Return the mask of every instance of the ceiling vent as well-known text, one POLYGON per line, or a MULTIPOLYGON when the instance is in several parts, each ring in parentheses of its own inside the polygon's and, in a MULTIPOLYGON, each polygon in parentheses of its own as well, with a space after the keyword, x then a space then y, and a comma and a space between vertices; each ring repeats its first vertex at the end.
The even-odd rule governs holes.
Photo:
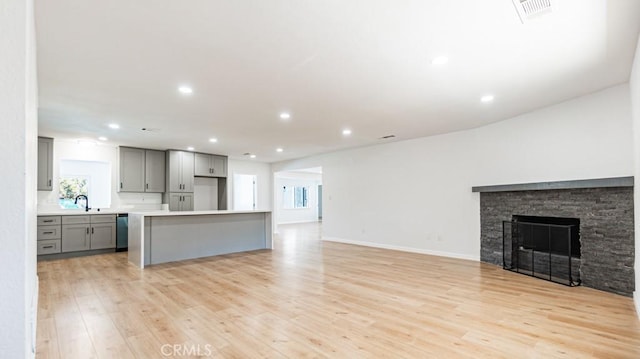
POLYGON ((527 21, 533 18, 546 14, 550 13, 554 10, 556 0, 512 0, 520 19, 523 24, 527 21))

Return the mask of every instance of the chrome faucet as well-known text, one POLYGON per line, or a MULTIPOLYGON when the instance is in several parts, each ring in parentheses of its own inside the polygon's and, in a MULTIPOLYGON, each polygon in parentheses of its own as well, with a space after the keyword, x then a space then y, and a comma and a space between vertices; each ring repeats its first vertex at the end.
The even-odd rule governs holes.
POLYGON ((74 203, 77 204, 78 204, 78 199, 80 198, 84 198, 85 202, 85 211, 88 212, 91 208, 89 207, 89 203, 88 196, 84 195, 78 195, 75 199, 74 203))

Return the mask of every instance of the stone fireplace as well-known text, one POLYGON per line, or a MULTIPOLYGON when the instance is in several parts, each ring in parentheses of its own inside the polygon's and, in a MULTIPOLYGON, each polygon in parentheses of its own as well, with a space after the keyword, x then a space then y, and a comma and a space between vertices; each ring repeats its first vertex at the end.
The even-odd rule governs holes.
POLYGON ((473 192, 480 192, 481 240, 481 261, 503 266, 503 221, 511 221, 514 216, 560 217, 580 219, 580 254, 578 259, 579 277, 582 285, 601 290, 628 296, 632 295, 635 287, 634 278, 634 230, 633 177, 628 177, 602 179, 492 186, 474 187, 473 192))

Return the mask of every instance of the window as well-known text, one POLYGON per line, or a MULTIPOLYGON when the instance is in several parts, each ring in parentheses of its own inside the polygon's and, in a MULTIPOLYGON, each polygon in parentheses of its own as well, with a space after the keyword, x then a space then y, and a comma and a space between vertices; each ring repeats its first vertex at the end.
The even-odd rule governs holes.
POLYGON ((309 191, 308 187, 294 186, 288 187, 286 186, 282 188, 284 192, 283 199, 283 207, 286 209, 309 208, 308 195, 309 191))
POLYGON ((67 209, 84 208, 85 203, 77 204, 76 205, 75 200, 78 195, 83 195, 88 196, 88 178, 85 176, 70 176, 66 177, 61 177, 59 188, 59 203, 61 208, 67 209))
POLYGON ((73 160, 60 160, 60 167, 59 198, 59 206, 64 209, 85 208, 85 202, 75 204, 75 200, 78 195, 86 195, 89 199, 89 206, 93 208, 109 208, 111 204, 111 168, 110 163, 106 162, 73 160))

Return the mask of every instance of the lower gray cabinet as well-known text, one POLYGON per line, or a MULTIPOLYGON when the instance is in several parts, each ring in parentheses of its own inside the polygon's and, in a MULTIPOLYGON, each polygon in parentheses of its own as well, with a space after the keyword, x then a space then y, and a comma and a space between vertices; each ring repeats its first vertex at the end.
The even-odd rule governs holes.
POLYGON ((53 254, 61 252, 61 216, 38 216, 37 221, 37 255, 53 254))
POLYGON ((52 240, 39 240, 37 243, 37 254, 39 255, 50 254, 60 253, 61 251, 61 243, 60 239, 56 239, 52 240))
POLYGON ((171 193, 168 195, 169 199, 168 203, 170 211, 192 211, 194 207, 193 197, 193 193, 171 193))
POLYGON ((116 220, 115 215, 107 214, 109 215, 71 216, 62 216, 62 225, 61 252, 69 252, 89 250, 115 248, 116 244, 116 220))
POLYGON ((91 225, 91 230, 90 249, 96 249, 115 248, 116 243, 115 241, 116 227, 116 223, 100 223, 91 225))
POLYGON ((88 250, 90 249, 90 224, 69 224, 67 225, 62 225, 62 244, 61 248, 62 252, 70 252, 88 250))

